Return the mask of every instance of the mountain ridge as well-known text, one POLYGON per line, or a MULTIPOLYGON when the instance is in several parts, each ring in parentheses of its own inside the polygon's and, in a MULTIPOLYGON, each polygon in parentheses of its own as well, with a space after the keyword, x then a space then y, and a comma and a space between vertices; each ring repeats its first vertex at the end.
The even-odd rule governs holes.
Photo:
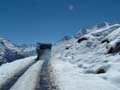
POLYGON ((24 46, 26 45, 22 46, 23 45, 20 46, 19 44, 19 46, 11 42, 10 40, 0 37, 0 62, 2 63, 9 62, 19 59, 27 57, 33 55, 35 55, 35 51, 36 47, 35 45, 30 46, 32 45, 28 45, 24 46))

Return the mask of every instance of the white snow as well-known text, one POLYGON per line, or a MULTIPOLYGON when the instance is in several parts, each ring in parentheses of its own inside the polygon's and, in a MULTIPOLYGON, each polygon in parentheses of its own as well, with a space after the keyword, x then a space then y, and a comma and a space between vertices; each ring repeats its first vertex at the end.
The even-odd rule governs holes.
POLYGON ((73 64, 70 64, 70 63, 55 59, 54 60, 56 61, 51 63, 52 67, 51 78, 54 78, 54 81, 60 90, 119 90, 119 88, 118 88, 114 85, 109 82, 108 82, 97 75, 93 74, 85 74, 83 73, 83 69, 79 69, 79 67, 73 64))
POLYGON ((8 40, 4 38, 1 38, 0 36, 0 42, 4 43, 4 46, 9 49, 12 50, 14 50, 20 52, 20 49, 11 42, 8 40))
POLYGON ((115 25, 108 26, 104 28, 97 29, 92 30, 88 33, 81 37, 86 37, 89 39, 81 42, 82 43, 77 43, 77 41, 78 39, 73 38, 69 40, 65 41, 58 42, 53 48, 52 53, 51 64, 51 78, 53 78, 56 85, 57 86, 61 89, 59 90, 95 90, 120 90, 120 57, 119 52, 115 54, 108 54, 109 47, 115 47, 115 46, 119 41, 120 43, 120 24, 113 24, 115 25), (102 69, 106 72, 99 74, 97 74, 97 70, 98 72, 101 68, 102 69), (102 40, 106 40, 106 39, 110 41, 110 43, 102 43, 101 44, 102 40), (69 50, 65 48, 68 46, 70 46, 69 50))
POLYGON ((36 88, 39 81, 39 78, 41 69, 43 62, 43 60, 41 60, 37 62, 28 69, 24 74, 25 75, 22 75, 12 88, 9 90, 35 90, 35 88, 36 88))
MULTIPOLYGON (((107 31, 110 32, 107 30, 113 27, 117 27, 120 26, 119 24, 114 24, 112 25, 108 26, 110 25, 108 25, 105 27, 98 29, 96 27, 91 30, 89 30, 89 33, 93 34, 94 33, 99 33, 107 31)), ((114 30, 113 28, 112 32, 114 30)), ((110 29, 110 31, 111 31, 111 30, 110 29)))
POLYGON ((14 61, 14 62, 4 64, 1 66, 0 67, 0 87, 3 85, 10 79, 15 75, 17 74, 23 69, 34 62, 36 57, 37 56, 33 56, 26 58, 14 61))
MULTIPOLYGON (((87 37, 88 40, 85 40, 79 43, 77 42, 79 38, 76 38, 72 37, 71 39, 58 42, 54 45, 52 49, 52 53, 49 67, 50 73, 50 77, 57 88, 61 90, 120 90, 120 51, 115 53, 108 54, 110 47, 115 47, 118 42, 119 44, 120 40, 120 24, 109 25, 107 23, 105 26, 101 27, 96 27, 91 30, 86 29, 89 31, 84 35, 83 33, 81 37, 87 37), (100 43, 104 40, 108 40, 109 42, 100 43), (103 70, 102 73, 99 73, 100 70, 103 70), (70 47, 67 50, 66 47, 70 47)), ((37 84, 39 78, 38 77, 40 73, 41 66, 43 62, 39 61, 31 67, 16 83, 11 89, 12 90, 34 90, 37 84)), ((21 70, 32 63, 36 57, 30 57, 28 58, 16 61, 11 63, 5 64, 0 67, 0 86, 4 84, 5 82, 16 74, 21 70)))
POLYGON ((115 38, 120 38, 120 28, 119 28, 115 30, 105 37, 105 39, 107 39, 111 41, 117 39, 115 38))

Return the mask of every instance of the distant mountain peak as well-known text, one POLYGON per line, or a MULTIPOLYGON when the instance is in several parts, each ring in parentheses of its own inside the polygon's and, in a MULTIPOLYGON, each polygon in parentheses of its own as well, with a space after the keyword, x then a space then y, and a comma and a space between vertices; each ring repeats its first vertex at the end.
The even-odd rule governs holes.
POLYGON ((86 34, 87 34, 88 30, 87 28, 82 28, 78 33, 73 36, 76 38, 78 38, 86 34))
POLYGON ((80 31, 76 34, 74 36, 76 39, 79 38, 84 35, 92 31, 92 32, 95 31, 102 29, 106 29, 110 27, 117 28, 118 28, 119 25, 120 27, 120 24, 116 24, 107 22, 101 22, 103 23, 99 23, 91 28, 86 28, 80 29, 80 31))
POLYGON ((26 57, 37 54, 35 53, 35 49, 36 50, 34 45, 27 45, 21 46, 23 45, 19 46, 11 42, 10 40, 0 37, 0 62, 10 62, 14 60, 26 57))
POLYGON ((65 36, 59 41, 63 41, 70 40, 72 38, 69 36, 65 36))
POLYGON ((105 28, 112 25, 111 23, 105 22, 101 22, 103 23, 99 23, 93 27, 96 29, 98 29, 105 28))
POLYGON ((0 37, 0 41, 10 41, 2 37, 0 37))

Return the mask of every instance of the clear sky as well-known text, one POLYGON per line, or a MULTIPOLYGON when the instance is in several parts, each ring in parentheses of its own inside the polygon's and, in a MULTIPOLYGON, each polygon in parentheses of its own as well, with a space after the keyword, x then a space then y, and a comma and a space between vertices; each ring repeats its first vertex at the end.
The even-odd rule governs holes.
POLYGON ((22 44, 24 43, 29 44, 39 42, 54 42, 66 35, 73 35, 78 32, 80 28, 92 26, 96 24, 104 21, 113 22, 120 22, 120 0, 0 0, 0 37, 5 37, 18 44, 22 44))

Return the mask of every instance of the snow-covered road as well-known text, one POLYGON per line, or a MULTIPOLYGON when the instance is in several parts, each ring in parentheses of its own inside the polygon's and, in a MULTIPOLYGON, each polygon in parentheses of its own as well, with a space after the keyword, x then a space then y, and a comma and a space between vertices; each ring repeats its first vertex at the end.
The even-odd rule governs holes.
POLYGON ((40 89, 45 90, 53 90, 49 88, 51 87, 50 81, 50 78, 48 74, 48 69, 47 64, 48 66, 48 60, 40 60, 35 62, 36 56, 31 56, 33 57, 29 57, 24 59, 17 60, 13 62, 5 64, 1 66, 0 67, 0 90, 42 90, 40 89))
POLYGON ((2 88, 2 86, 3 86, 11 80, 11 78, 12 78, 19 73, 24 69, 35 62, 35 60, 36 56, 31 56, 33 57, 29 57, 24 59, 17 60, 13 62, 5 64, 1 66, 0 67, 0 88, 2 88))
POLYGON ((41 60, 37 62, 33 65, 25 72, 23 76, 19 78, 19 79, 16 83, 10 90, 35 90, 39 82, 39 79, 41 78, 39 78, 42 65, 44 61, 42 60, 41 60))

